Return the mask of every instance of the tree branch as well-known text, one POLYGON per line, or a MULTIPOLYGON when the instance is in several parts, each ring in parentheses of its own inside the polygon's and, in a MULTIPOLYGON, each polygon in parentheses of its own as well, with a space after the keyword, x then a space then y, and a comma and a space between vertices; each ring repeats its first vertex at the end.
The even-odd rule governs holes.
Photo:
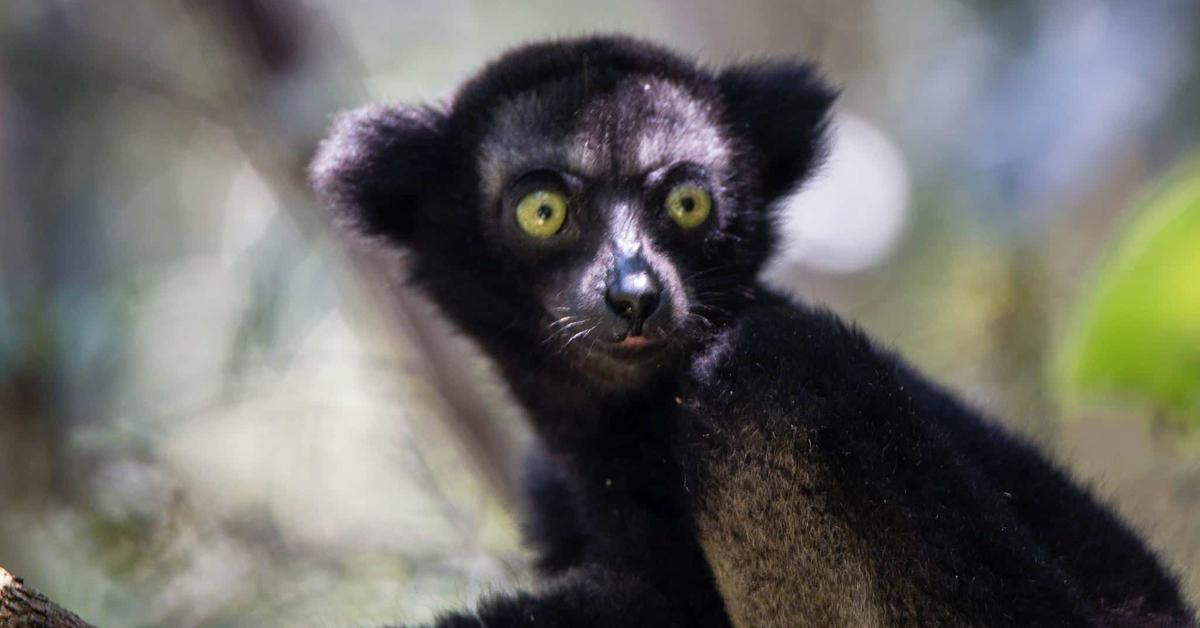
POLYGON ((94 628, 76 615, 56 605, 36 590, 26 587, 21 579, 13 576, 0 566, 0 628, 94 628))

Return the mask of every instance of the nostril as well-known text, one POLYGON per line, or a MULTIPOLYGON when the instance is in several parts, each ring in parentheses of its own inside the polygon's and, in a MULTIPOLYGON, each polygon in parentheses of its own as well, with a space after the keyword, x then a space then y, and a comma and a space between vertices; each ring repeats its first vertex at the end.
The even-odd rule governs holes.
POLYGON ((637 307, 635 298, 631 295, 620 290, 610 287, 606 294, 606 301, 610 309, 615 313, 624 318, 629 319, 633 318, 636 314, 637 307))
POLYGON ((657 309, 660 299, 658 291, 653 289, 623 290, 618 286, 610 286, 606 294, 606 300, 611 310, 632 323, 636 326, 645 320, 657 309))

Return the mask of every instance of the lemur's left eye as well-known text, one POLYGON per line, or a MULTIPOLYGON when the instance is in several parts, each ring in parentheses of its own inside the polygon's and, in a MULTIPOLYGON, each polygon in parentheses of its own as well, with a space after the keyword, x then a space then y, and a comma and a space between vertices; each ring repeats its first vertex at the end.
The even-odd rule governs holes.
POLYGON ((537 190, 526 195, 519 201, 516 211, 516 219, 518 224, 525 233, 536 238, 547 238, 553 236, 561 230, 566 218, 567 202, 565 196, 561 193, 549 190, 537 190))
POLYGON ((665 204, 669 215, 677 224, 686 229, 694 228, 702 224, 706 219, 711 211, 712 201, 710 194, 704 189, 697 185, 689 183, 685 183, 676 186, 668 193, 665 204))

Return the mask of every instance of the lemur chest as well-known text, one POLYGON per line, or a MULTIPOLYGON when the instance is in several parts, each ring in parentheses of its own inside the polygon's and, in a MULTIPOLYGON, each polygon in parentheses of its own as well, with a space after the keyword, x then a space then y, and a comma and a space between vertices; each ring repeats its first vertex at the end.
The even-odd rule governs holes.
POLYGON ((767 435, 748 429, 738 437, 734 454, 714 456, 706 464, 708 485, 696 517, 701 544, 735 626, 883 626, 877 587, 860 541, 839 515, 836 504, 822 492, 823 472, 785 448, 773 446, 767 435))
MULTIPOLYGON (((755 426, 745 426, 736 435, 725 434, 725 446, 713 449, 704 461, 705 489, 697 505, 696 520, 700 541, 732 621, 737 628, 770 627, 892 626, 902 622, 914 605, 928 607, 921 593, 894 578, 896 571, 881 563, 888 561, 889 550, 871 542, 856 525, 827 469, 807 458, 792 436, 782 439, 755 426)), ((920 614, 940 626, 955 623, 939 621, 938 612, 920 614)))

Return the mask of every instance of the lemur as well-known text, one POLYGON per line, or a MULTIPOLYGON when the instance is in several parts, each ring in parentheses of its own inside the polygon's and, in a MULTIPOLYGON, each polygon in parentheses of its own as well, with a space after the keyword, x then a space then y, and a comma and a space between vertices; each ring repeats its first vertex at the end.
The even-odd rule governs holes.
POLYGON ((544 451, 530 467, 528 533, 545 580, 534 590, 484 599, 474 610, 444 614, 437 626, 1191 626, 1195 620, 1174 579, 1129 527, 1026 442, 949 394, 835 315, 773 292, 756 278, 775 243, 771 213, 818 164, 835 93, 811 65, 782 61, 709 69, 651 43, 619 36, 598 36, 525 45, 486 65, 445 103, 427 106, 377 105, 340 115, 310 169, 315 188, 347 229, 373 245, 407 252, 413 282, 489 355, 531 419, 544 451))

